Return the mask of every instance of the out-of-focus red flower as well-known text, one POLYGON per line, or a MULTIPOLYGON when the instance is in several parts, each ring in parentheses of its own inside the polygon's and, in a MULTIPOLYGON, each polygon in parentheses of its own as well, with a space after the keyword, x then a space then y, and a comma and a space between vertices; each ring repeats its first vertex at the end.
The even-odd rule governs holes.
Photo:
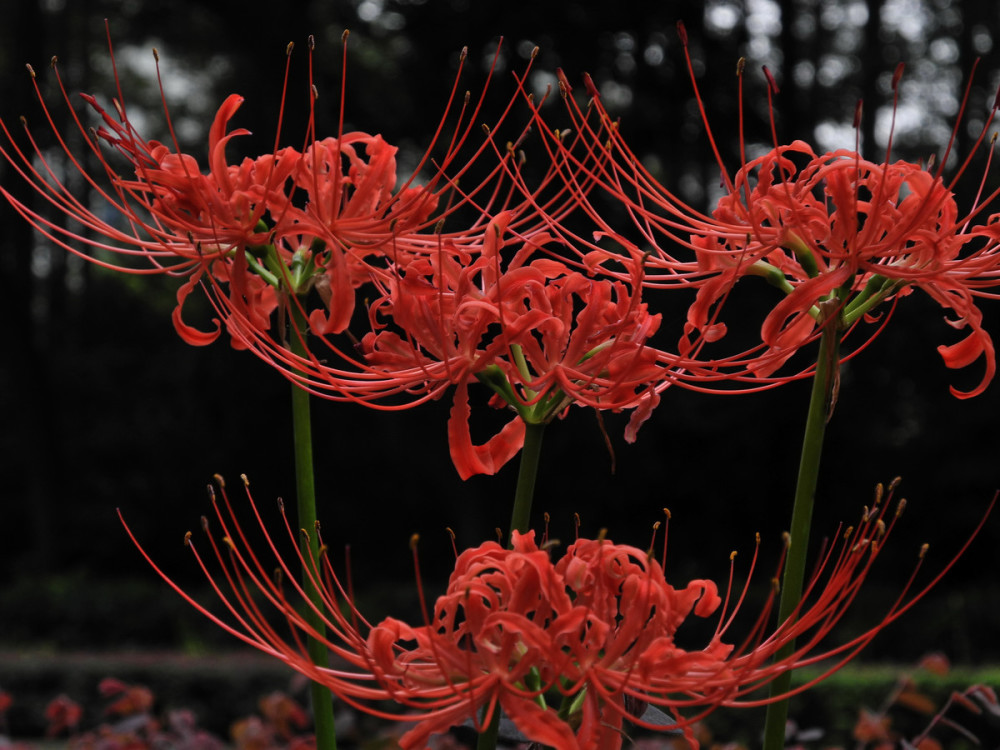
POLYGON ((60 695, 51 701, 45 709, 45 717, 48 724, 46 732, 47 737, 53 737, 67 731, 72 731, 77 727, 83 716, 83 710, 80 705, 65 695, 60 695))
POLYGON ((105 707, 105 714, 124 716, 151 712, 155 699, 151 690, 143 685, 132 685, 117 679, 108 677, 101 680, 98 689, 102 697, 115 699, 105 707))
MULTIPOLYGON (((920 599, 958 559, 954 557, 928 584, 911 593, 920 563, 896 599, 868 631, 832 646, 825 639, 852 603, 903 510, 880 490, 871 509, 824 552, 794 614, 770 630, 774 588, 753 625, 741 639, 731 632, 747 591, 733 591, 732 576, 723 596, 712 580, 695 580, 674 588, 651 552, 604 539, 578 539, 556 560, 548 542, 536 543, 534 533, 513 534, 510 549, 491 541, 459 554, 447 590, 416 626, 391 617, 372 627, 354 605, 349 586, 339 580, 326 554, 319 563, 303 559, 287 521, 285 531, 310 584, 320 590, 322 605, 312 605, 250 498, 250 505, 281 575, 248 543, 224 489, 215 509, 223 540, 207 537, 222 574, 214 573, 188 535, 189 547, 224 605, 218 614, 194 600, 146 558, 179 594, 228 632, 326 686, 344 701, 377 716, 416 723, 400 740, 404 748, 424 747, 431 736, 470 719, 479 726, 500 710, 532 741, 560 748, 618 748, 624 721, 662 731, 664 722, 646 718, 649 706, 671 714, 677 728, 686 729, 718 706, 758 706, 779 698, 755 692, 785 671, 823 662, 823 673, 793 691, 804 690, 843 666, 874 637, 920 599), (312 608, 326 622, 326 642, 336 667, 317 666, 305 651, 305 636, 318 637, 301 612, 303 606, 312 608), (702 646, 681 646, 676 636, 691 618, 716 618, 717 624, 702 646), (274 627, 259 603, 273 605, 293 631, 291 639, 274 627), (782 647, 794 642, 791 654, 776 658, 782 647), (379 701, 395 701, 399 712, 388 710, 379 701)), ((746 585, 758 560, 755 546, 746 585)))

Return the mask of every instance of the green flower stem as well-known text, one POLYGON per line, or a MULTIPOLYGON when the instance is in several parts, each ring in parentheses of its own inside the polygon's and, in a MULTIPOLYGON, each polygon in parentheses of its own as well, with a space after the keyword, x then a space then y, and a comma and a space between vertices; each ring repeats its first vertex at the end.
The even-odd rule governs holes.
POLYGON ((542 440, 545 426, 544 422, 526 422, 524 443, 521 453, 520 463, 510 528, 512 534, 514 530, 524 534, 530 529, 530 515, 533 498, 535 483, 538 471, 542 440))
MULTIPOLYGON (((801 599, 803 587, 809 535, 826 423, 832 410, 835 397, 839 362, 840 316, 835 312, 825 324, 820 343, 820 350, 812 387, 803 441, 790 530, 790 544, 786 558, 780 597, 778 621, 783 622, 793 613, 801 599)), ((781 750, 785 744, 785 729, 788 712, 788 698, 769 705, 766 711, 763 750, 781 750)), ((791 673, 789 669, 771 683, 770 696, 785 694, 790 689, 791 673)), ((794 651, 794 642, 788 642, 775 656, 776 661, 786 658, 794 651)))
MULTIPOLYGON (((292 408, 297 497, 298 525, 307 532, 302 541, 302 554, 319 565, 319 547, 315 529, 317 520, 313 463, 312 436, 309 392, 292 383, 292 408)), ((311 700, 315 725, 316 745, 318 750, 337 750, 334 722, 332 696, 328 688, 316 682, 311 682, 311 700)), ((327 647, 320 639, 325 635, 325 626, 317 612, 311 607, 307 607, 304 616, 320 638, 309 638, 307 646, 310 659, 315 664, 326 667, 329 659, 327 647)), ((297 320, 302 316, 292 305, 293 314, 296 324, 290 332, 290 349, 299 356, 305 353, 305 347, 297 331, 306 331, 304 321, 297 320)), ((303 586, 316 609, 322 607, 322 601, 319 593, 312 584, 307 571, 303 570, 303 586)))
POLYGON ((477 741, 477 750, 495 750, 498 741, 500 716, 501 711, 498 703, 494 708, 492 719, 490 723, 480 734, 477 741))

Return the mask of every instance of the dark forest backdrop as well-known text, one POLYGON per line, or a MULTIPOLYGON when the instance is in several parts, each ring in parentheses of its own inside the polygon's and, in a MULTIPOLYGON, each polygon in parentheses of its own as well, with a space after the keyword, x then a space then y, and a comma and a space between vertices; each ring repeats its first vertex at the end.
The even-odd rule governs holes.
MULTIPOLYGON (((686 22, 702 91, 726 158, 735 165, 736 60, 746 56, 750 140, 768 143, 762 63, 779 78, 778 131, 783 141, 804 137, 821 149, 853 147, 855 102, 866 102, 861 136, 868 158, 882 159, 893 69, 906 61, 895 154, 912 160, 942 153, 976 55, 983 56, 954 153, 960 159, 983 123, 1000 79, 1000 11, 995 3, 903 0, 618 3, 402 0, 284 2, 256 12, 243 2, 52 0, 9 7, 0 21, 0 114, 10 122, 23 113, 38 132, 44 123, 23 64, 32 62, 51 101, 56 95, 47 62, 57 53, 68 88, 112 97, 103 18, 108 17, 131 114, 141 113, 145 137, 164 137, 149 48, 159 49, 169 101, 183 141, 198 154, 217 105, 232 91, 247 97, 235 124, 255 132, 232 147, 254 153, 271 149, 288 41, 316 35, 322 135, 335 132, 342 31, 349 27, 347 127, 380 132, 412 161, 438 122, 463 45, 470 46, 469 88, 480 85, 500 34, 506 37, 491 106, 500 107, 512 93, 509 76, 538 44, 537 83, 544 84, 560 66, 573 81, 589 71, 638 152, 689 200, 706 207, 718 177, 697 113, 674 25, 686 22)), ((262 505, 293 492, 287 383, 254 359, 223 342, 198 350, 179 341, 169 320, 177 285, 169 279, 118 277, 76 261, 38 237, 4 205, 0 207, 0 319, 5 333, 0 368, 0 647, 99 648, 166 645, 215 637, 148 572, 123 532, 113 511, 119 506, 152 553, 184 581, 198 581, 180 541, 206 510, 204 486, 217 471, 233 480, 246 472, 262 505)), ((808 388, 800 385, 756 396, 713 397, 672 390, 631 447, 621 439, 623 419, 607 420, 616 455, 616 473, 593 415, 578 409, 548 431, 535 508, 552 513, 555 536, 571 536, 574 511, 590 533, 606 526, 614 539, 644 544, 664 505, 673 510, 670 568, 678 578, 726 575, 730 548, 749 550, 755 530, 766 537, 761 586, 766 582, 789 511, 808 388)), ((1000 481, 1000 383, 973 401, 950 398, 947 385, 971 386, 980 373, 946 371, 934 346, 956 340, 937 306, 914 293, 876 344, 845 368, 841 399, 828 433, 815 525, 818 534, 855 517, 877 483, 901 474, 910 503, 905 525, 885 555, 869 604, 886 605, 926 540, 940 564, 975 524, 1000 481)), ((516 470, 512 464, 496 477, 459 481, 446 452, 447 402, 395 414, 317 402, 314 413, 321 517, 330 544, 351 543, 357 589, 372 596, 373 617, 414 597, 408 538, 419 531, 428 579, 448 569, 451 553, 444 526, 454 528, 463 547, 505 526, 516 470)), ((993 633, 1000 621, 996 560, 1000 520, 995 517, 981 540, 931 601, 872 649, 875 656, 911 658, 934 646, 970 663, 1000 656, 993 633)), ((306 112, 305 55, 296 56, 285 131, 291 144, 300 141, 306 112)), ((969 206, 982 166, 961 183, 960 205, 969 206)), ((983 303, 997 335, 997 304, 983 303)), ((0 164, 0 180, 16 186, 16 176, 0 164)))

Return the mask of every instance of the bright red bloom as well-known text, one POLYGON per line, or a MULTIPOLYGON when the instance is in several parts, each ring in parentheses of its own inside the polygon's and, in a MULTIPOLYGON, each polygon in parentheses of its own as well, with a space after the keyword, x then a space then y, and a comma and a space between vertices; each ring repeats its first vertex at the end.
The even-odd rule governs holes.
MULTIPOLYGON (((637 247, 650 248, 645 283, 649 288, 686 288, 697 290, 678 349, 673 382, 699 389, 757 389, 812 375, 812 366, 790 377, 778 371, 805 344, 818 338, 828 315, 835 314, 843 336, 863 323, 881 322, 851 354, 861 350, 886 324, 874 314, 881 303, 892 304, 919 287, 953 315, 949 325, 969 331, 964 340, 938 348, 948 368, 962 368, 982 358, 986 369, 979 385, 966 393, 952 388, 953 395, 965 398, 982 392, 996 373, 995 350, 974 298, 996 295, 1000 269, 1000 232, 995 215, 985 222, 981 217, 1000 192, 978 197, 970 210, 960 212, 952 191, 982 143, 998 107, 995 101, 979 138, 949 184, 941 178, 954 138, 950 141, 936 171, 906 161, 891 161, 892 140, 883 162, 868 161, 854 148, 818 154, 803 140, 780 146, 748 162, 740 124, 741 168, 730 177, 701 108, 706 130, 722 172, 725 192, 711 216, 698 212, 655 179, 630 149, 618 125, 605 110, 595 87, 587 78, 588 111, 579 109, 564 78, 561 82, 576 140, 550 136, 551 157, 563 166, 561 174, 597 227, 595 236, 616 241, 599 245, 574 234, 582 263, 612 265, 623 256, 626 263, 637 247), (758 276, 785 294, 762 322, 759 346, 720 357, 710 345, 727 335, 721 309, 735 283, 748 276, 758 276), (631 217, 631 226, 614 226, 588 194, 595 185, 631 217)), ((538 132, 553 134, 548 125, 538 132)))
MULTIPOLYGON (((232 94, 221 106, 210 129, 205 164, 179 149, 164 98, 164 113, 172 144, 143 139, 131 123, 119 86, 112 116, 92 95, 82 97, 104 123, 92 132, 74 110, 53 64, 67 106, 85 147, 103 166, 103 174, 91 175, 62 135, 35 82, 43 112, 67 164, 106 205, 73 195, 47 152, 26 129, 29 148, 19 146, 6 122, 0 123, 10 145, 0 147, 0 153, 49 206, 35 210, 1 186, 0 191, 25 219, 57 245, 103 266, 131 273, 168 273, 184 277, 173 319, 181 337, 196 346, 213 341, 225 325, 235 345, 284 364, 290 335, 306 336, 301 321, 307 319, 312 332, 322 336, 344 332, 355 309, 355 289, 383 270, 390 254, 394 261, 437 244, 442 234, 433 230, 462 208, 473 206, 467 232, 482 231, 492 201, 500 199, 497 165, 481 184, 446 202, 441 198, 454 193, 454 183, 487 148, 485 143, 472 150, 468 163, 458 164, 484 99, 457 105, 458 75, 437 131, 414 173, 402 181, 397 174, 397 149, 378 135, 341 131, 334 137, 318 138, 315 131, 315 88, 312 83, 310 42, 309 127, 303 151, 280 147, 280 114, 273 152, 231 164, 226 153, 246 130, 230 128, 244 97, 232 94), (203 287, 220 317, 212 330, 200 331, 182 320, 183 304, 196 287, 203 287), (321 304, 306 311, 301 300, 314 289, 321 304), (445 125, 456 108, 461 110, 449 137, 445 125), (65 215, 68 224, 49 218, 50 211, 65 215), (129 169, 118 170, 115 157, 124 157, 129 169), (444 153, 434 153, 443 140, 444 153)), ((345 368, 352 374, 367 367, 347 353, 345 368)), ((338 390, 337 378, 326 377, 320 386, 338 390)), ((280 109, 283 114, 288 82, 287 71, 280 109)))
POLYGON ((475 255, 446 244, 438 254, 414 259, 395 273, 371 308, 373 331, 361 342, 370 366, 392 373, 418 390, 436 381, 457 386, 449 429, 452 457, 463 479, 475 473, 494 473, 521 448, 525 422, 547 422, 573 403, 604 409, 638 408, 630 436, 657 399, 653 387, 661 375, 655 351, 645 344, 658 328, 661 316, 650 314, 639 298, 641 276, 630 283, 589 277, 542 253, 551 238, 543 233, 525 241, 508 232, 512 214, 506 211, 487 227, 482 248, 475 255), (467 383, 475 377, 495 391, 497 401, 516 412, 509 426, 483 446, 474 446, 470 439, 467 383))
MULTIPOLYGON (((666 581, 663 566, 649 552, 600 538, 576 540, 557 561, 551 557, 551 544, 537 545, 533 534, 513 534, 511 549, 491 541, 459 554, 447 589, 418 626, 391 617, 374 626, 364 619, 324 553, 319 564, 303 559, 290 526, 284 526, 310 583, 321 590, 322 606, 309 605, 292 565, 283 558, 251 501, 253 511, 281 573, 277 579, 248 541, 223 491, 224 505, 215 505, 223 536, 221 547, 208 535, 223 576, 214 575, 192 542, 191 548, 227 612, 217 614, 189 597, 159 569, 155 568, 177 592, 226 631, 326 686, 343 700, 377 716, 416 723, 400 740, 403 748, 424 748, 432 735, 469 720, 480 726, 501 709, 528 739, 563 750, 620 748, 623 721, 664 730, 662 723, 644 717, 647 705, 668 711, 682 730, 719 706, 757 706, 778 699, 756 693, 782 672, 827 661, 822 675, 793 691, 801 692, 844 665, 879 632, 902 615, 944 575, 957 556, 924 587, 910 594, 920 563, 898 597, 870 630, 832 647, 824 641, 852 603, 892 531, 903 505, 882 496, 881 487, 874 505, 824 553, 794 615, 768 633, 774 590, 743 640, 734 641, 731 629, 747 592, 732 591, 732 577, 723 597, 711 580, 695 580, 678 589, 666 581), (303 603, 322 617, 328 631, 325 642, 340 666, 318 667, 305 650, 305 639, 318 636, 302 613, 303 603), (675 637, 691 617, 717 617, 717 625, 702 647, 682 647, 675 637), (259 606, 262 601, 276 608, 292 632, 283 636, 259 606), (377 701, 394 701, 403 713, 384 710, 377 701), (794 642, 792 654, 776 658, 782 647, 794 642)), ((757 560, 756 547, 748 575, 748 584, 757 560)))

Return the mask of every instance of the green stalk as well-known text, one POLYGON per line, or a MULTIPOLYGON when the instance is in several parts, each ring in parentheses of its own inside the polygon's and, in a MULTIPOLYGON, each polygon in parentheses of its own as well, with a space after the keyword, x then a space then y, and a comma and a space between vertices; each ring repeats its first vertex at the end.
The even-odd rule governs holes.
MULTIPOLYGON (((834 405, 839 362, 839 313, 833 313, 825 323, 820 343, 820 349, 813 381, 804 435, 790 529, 791 542, 787 552, 780 596, 778 622, 783 622, 793 613, 801 599, 805 574, 807 551, 811 522, 826 423, 834 405)), ((788 698, 768 705, 766 713, 763 750, 781 750, 785 744, 785 730, 788 712, 788 698)), ((782 695, 789 690, 792 676, 789 669, 771 683, 770 696, 782 695)), ((794 642, 789 642, 774 656, 777 661, 787 658, 794 650, 794 642)))
MULTIPOLYGON (((525 422, 525 437, 521 455, 510 528, 511 536, 514 531, 525 533, 530 529, 530 515, 538 469, 543 435, 545 426, 544 422, 525 422)), ((476 746, 477 750, 496 750, 499 731, 500 707, 495 705, 491 722, 479 735, 476 746)))
MULTIPOLYGON (((313 463, 312 437, 309 393, 293 383, 291 397, 297 495, 298 525, 309 533, 302 543, 304 556, 319 564, 319 547, 315 529, 317 520, 313 463)), ((337 750, 334 722, 332 696, 328 688, 314 681, 309 684, 314 718, 317 750, 337 750)), ((309 637, 307 646, 309 657, 313 663, 324 667, 328 665, 329 656, 327 648, 320 638, 325 636, 325 625, 313 607, 307 607, 304 616, 319 638, 309 637)), ((305 354, 305 347, 296 329, 304 335, 305 327, 293 305, 293 318, 296 324, 290 334, 290 346, 293 353, 300 355, 305 354)), ((311 582, 307 570, 302 571, 303 586, 315 608, 322 608, 321 596, 311 582)))
POLYGON ((526 422, 524 443, 521 453, 519 471, 514 500, 510 529, 511 533, 515 531, 526 533, 530 527, 530 515, 536 479, 538 471, 542 440, 545 426, 544 422, 526 422))
POLYGON ((499 733, 499 723, 501 710, 499 704, 494 707, 493 716, 491 722, 480 734, 477 741, 477 750, 496 750, 499 733))

